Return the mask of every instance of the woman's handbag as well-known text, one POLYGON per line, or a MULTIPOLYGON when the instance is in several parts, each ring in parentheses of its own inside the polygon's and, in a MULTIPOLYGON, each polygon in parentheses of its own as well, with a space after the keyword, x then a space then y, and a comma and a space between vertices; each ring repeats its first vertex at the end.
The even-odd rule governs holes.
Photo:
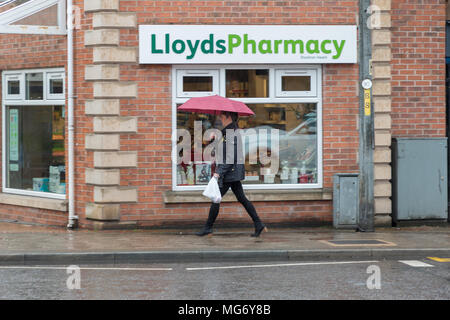
POLYGON ((220 203, 222 199, 217 179, 214 177, 212 177, 209 182, 204 191, 202 195, 210 199, 214 203, 220 203))

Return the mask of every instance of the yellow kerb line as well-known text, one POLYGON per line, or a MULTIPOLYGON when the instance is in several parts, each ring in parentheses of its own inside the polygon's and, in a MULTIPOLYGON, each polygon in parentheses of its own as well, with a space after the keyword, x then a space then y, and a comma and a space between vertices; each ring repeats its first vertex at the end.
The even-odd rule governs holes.
POLYGON ((427 257, 428 259, 433 260, 439 262, 450 262, 450 258, 445 258, 431 257, 427 257))

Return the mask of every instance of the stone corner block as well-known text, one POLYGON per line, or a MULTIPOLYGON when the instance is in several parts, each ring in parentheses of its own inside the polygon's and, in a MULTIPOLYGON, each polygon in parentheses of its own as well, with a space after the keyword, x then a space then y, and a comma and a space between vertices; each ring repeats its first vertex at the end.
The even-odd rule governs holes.
POLYGON ((120 150, 120 134, 87 134, 85 138, 85 150, 120 150))
POLYGON ((133 82, 94 82, 94 98, 136 98, 138 93, 137 84, 133 82))
POLYGON ((120 43, 120 31, 116 29, 99 29, 97 30, 86 30, 84 39, 85 41, 85 46, 118 46, 120 43))
POLYGON ((128 13, 106 12, 98 12, 93 14, 93 29, 104 28, 137 28, 137 18, 135 13, 128 13))
POLYGON ((113 80, 118 81, 120 78, 120 66, 118 65, 86 65, 85 68, 85 80, 88 81, 93 81, 97 80, 104 81, 113 80))
POLYGON ((133 117, 95 117, 93 125, 94 127, 94 132, 99 133, 137 133, 137 118, 133 117))
POLYGON ((119 0, 84 0, 84 11, 87 12, 110 11, 118 11, 119 9, 119 0))
POLYGON ((87 100, 85 106, 85 114, 93 116, 97 115, 114 116, 118 116, 120 113, 120 99, 96 99, 94 100, 87 100))
POLYGON ((106 204, 88 203, 86 206, 86 211, 85 211, 87 220, 88 219, 99 220, 120 220, 120 205, 118 204, 106 204))
POLYGON ((94 47, 93 54, 93 64, 112 63, 137 63, 137 48, 133 47, 94 47))
POLYGON ((120 185, 120 169, 102 169, 86 168, 85 173, 85 180, 86 184, 90 184, 103 186, 110 185, 120 185))
POLYGON ((94 186, 94 201, 97 203, 122 203, 137 202, 138 197, 137 188, 135 187, 100 187, 94 186))
POLYGON ((96 151, 94 154, 94 167, 99 168, 126 168, 137 167, 137 152, 127 151, 105 152, 96 151))

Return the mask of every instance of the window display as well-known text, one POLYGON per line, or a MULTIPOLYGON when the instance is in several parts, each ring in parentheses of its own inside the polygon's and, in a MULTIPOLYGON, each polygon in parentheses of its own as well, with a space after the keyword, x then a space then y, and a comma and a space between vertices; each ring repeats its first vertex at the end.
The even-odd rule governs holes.
MULTIPOLYGON (((297 93, 303 91, 311 91, 312 76, 299 76, 300 72, 289 76, 285 70, 281 73, 276 70, 262 69, 221 69, 225 82, 220 87, 220 92, 231 98, 245 98, 246 105, 254 111, 255 115, 250 117, 239 117, 238 124, 243 133, 242 138, 242 145, 245 158, 245 175, 244 184, 255 186, 271 185, 298 186, 316 185, 320 183, 320 145, 318 133, 319 98, 307 96, 310 103, 304 97, 301 103, 292 98, 279 98, 271 96, 270 85, 275 86, 275 80, 269 75, 282 74, 280 84, 283 91, 293 91, 297 93), (271 161, 268 163, 261 160, 264 155, 271 161), (251 98, 257 98, 253 104, 251 98), (274 167, 271 162, 277 162, 274 167)), ((201 128, 202 150, 211 145, 214 140, 206 141, 203 135, 210 128, 222 129, 216 115, 194 113, 177 111, 176 129, 187 129, 191 138, 190 162, 175 165, 176 186, 191 186, 207 184, 215 170, 215 163, 204 158, 194 161, 194 127, 201 128)), ((180 106, 185 100, 180 99, 175 106, 180 106)), ((177 143, 182 142, 180 137, 177 143)), ((310 68, 307 73, 312 73, 310 68)))
POLYGON ((7 172, 7 188, 64 194, 65 192, 65 141, 64 106, 15 106, 6 108, 9 120, 7 124, 7 130, 8 134, 7 139, 7 163, 9 164, 7 172))
POLYGON ((4 192, 33 195, 46 196, 54 198, 60 198, 65 197, 65 107, 64 69, 27 70, 10 72, 3 72, 3 81, 8 84, 3 91, 3 105, 5 117, 3 123, 6 142, 3 146, 4 158, 5 162, 3 166, 3 183, 4 192))

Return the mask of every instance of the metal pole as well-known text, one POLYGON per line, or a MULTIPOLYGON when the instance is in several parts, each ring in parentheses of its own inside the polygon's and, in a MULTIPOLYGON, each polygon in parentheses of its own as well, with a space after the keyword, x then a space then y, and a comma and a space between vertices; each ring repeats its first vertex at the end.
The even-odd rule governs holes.
POLYGON ((359 115, 360 123, 360 146, 359 151, 360 173, 360 208, 358 228, 359 231, 374 231, 374 168, 373 159, 374 141, 373 112, 371 94, 371 82, 366 80, 371 80, 370 70, 371 48, 371 32, 367 22, 370 17, 368 11, 370 4, 370 0, 360 0, 359 11, 359 73, 360 111, 359 115), (363 87, 363 80, 367 81, 363 87))

